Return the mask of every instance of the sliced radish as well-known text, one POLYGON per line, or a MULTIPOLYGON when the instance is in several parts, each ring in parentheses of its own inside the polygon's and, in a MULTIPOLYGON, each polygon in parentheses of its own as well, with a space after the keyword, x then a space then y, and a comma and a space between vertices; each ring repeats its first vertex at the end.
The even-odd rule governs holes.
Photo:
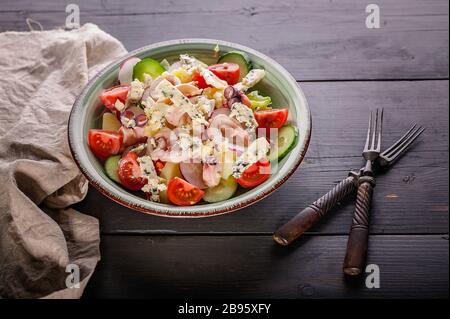
POLYGON ((181 173, 186 181, 197 187, 201 189, 206 189, 207 185, 203 182, 203 165, 200 163, 187 163, 183 162, 181 163, 180 164, 180 169, 181 173))
POLYGON ((120 66, 119 69, 118 79, 121 85, 122 84, 129 84, 132 82, 133 78, 132 79, 133 73, 133 69, 136 64, 142 60, 140 59, 135 57, 131 57, 123 62, 120 66))

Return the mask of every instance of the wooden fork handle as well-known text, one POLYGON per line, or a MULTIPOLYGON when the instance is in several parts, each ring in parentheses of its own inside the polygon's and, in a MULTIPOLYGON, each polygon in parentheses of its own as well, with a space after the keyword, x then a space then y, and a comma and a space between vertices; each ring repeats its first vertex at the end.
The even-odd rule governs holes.
POLYGON ((352 172, 347 178, 343 180, 327 193, 316 201, 307 207, 294 217, 288 222, 282 226, 274 233, 273 238, 279 245, 287 246, 300 236, 324 216, 339 202, 356 189, 357 185, 357 174, 352 172))
POLYGON ((366 259, 368 245, 369 225, 369 220, 372 198, 373 190, 375 186, 375 181, 373 177, 369 176, 362 176, 359 180, 356 203, 352 224, 348 240, 346 254, 344 261, 343 270, 345 274, 352 276, 356 276, 362 273, 364 270, 366 259))

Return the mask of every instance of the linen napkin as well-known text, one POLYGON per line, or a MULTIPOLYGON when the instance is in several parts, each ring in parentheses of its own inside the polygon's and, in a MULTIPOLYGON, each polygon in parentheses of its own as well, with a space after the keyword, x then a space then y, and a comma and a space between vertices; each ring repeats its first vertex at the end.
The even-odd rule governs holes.
POLYGON ((120 42, 92 24, 87 24, 78 29, 70 31, 62 30, 0 33, 0 127, 0 297, 5 298, 79 298, 82 293, 100 258, 99 245, 99 225, 97 220, 67 207, 83 199, 89 186, 72 159, 67 142, 67 125, 69 113, 76 97, 92 76, 108 63, 127 52, 120 42), (80 279, 79 289, 76 284, 77 273, 80 279))

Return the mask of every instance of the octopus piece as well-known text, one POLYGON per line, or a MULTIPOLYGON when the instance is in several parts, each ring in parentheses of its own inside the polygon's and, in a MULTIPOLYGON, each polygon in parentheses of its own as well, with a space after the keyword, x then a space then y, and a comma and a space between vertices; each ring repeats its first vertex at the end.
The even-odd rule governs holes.
POLYGON ((187 123, 188 119, 190 118, 185 110, 181 108, 173 106, 171 106, 167 111, 166 115, 166 119, 168 123, 174 126, 179 126, 183 124, 187 123))
POLYGON ((186 181, 195 186, 201 189, 206 189, 208 186, 204 183, 203 178, 203 165, 202 163, 192 162, 184 162, 180 163, 180 170, 182 174, 186 181))
POLYGON ((202 94, 202 90, 200 89, 196 86, 192 84, 188 83, 183 83, 185 84, 181 84, 174 86, 182 93, 187 97, 191 97, 196 96, 202 94))
POLYGON ((221 178, 222 165, 220 162, 216 161, 217 162, 204 163, 203 166, 203 176, 202 174, 203 181, 206 185, 208 187, 213 187, 217 186, 220 182, 221 178))
POLYGON ((179 143, 179 141, 176 130, 175 132, 167 128, 162 128, 153 138, 153 143, 148 143, 149 146, 148 151, 153 160, 160 160, 166 162, 180 163, 189 159, 190 153, 183 148, 179 143))
POLYGON ((207 130, 208 137, 217 139, 219 136, 227 138, 231 143, 239 145, 247 145, 249 140, 249 135, 247 131, 242 128, 240 124, 228 116, 224 114, 218 114, 210 121, 210 125, 207 130))
POLYGON ((145 130, 141 127, 127 128, 123 126, 119 129, 119 131, 123 136, 123 146, 126 147, 133 145, 134 145, 140 142, 144 142, 147 140, 147 136, 145 136, 144 131, 145 130))

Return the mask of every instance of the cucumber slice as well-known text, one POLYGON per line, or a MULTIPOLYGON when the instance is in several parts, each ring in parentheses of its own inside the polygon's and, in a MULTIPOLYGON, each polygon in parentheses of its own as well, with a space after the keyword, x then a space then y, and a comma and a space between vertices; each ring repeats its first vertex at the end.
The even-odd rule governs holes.
POLYGON ((223 62, 235 63, 239 65, 240 69, 240 76, 239 81, 241 81, 244 76, 246 76, 251 69, 251 61, 246 53, 241 51, 231 51, 229 52, 224 54, 219 58, 218 63, 225 63, 223 62))
POLYGON ((276 160, 280 160, 291 151, 292 148, 296 145, 298 137, 298 132, 297 128, 291 125, 287 125, 282 127, 282 128, 278 130, 278 137, 277 142, 270 152, 268 156, 268 160, 271 161, 276 160))
POLYGON ((116 155, 110 157, 105 161, 104 166, 106 173, 110 178, 118 183, 120 183, 120 180, 118 176, 118 163, 121 158, 121 156, 120 155, 116 155))
POLYGON ((221 179, 220 184, 212 188, 208 188, 205 192, 203 199, 205 201, 211 203, 222 201, 226 200, 233 196, 237 189, 238 185, 233 176, 231 176, 226 179, 221 179))
POLYGON ((137 79, 144 83, 145 80, 144 75, 145 73, 149 75, 154 79, 166 71, 164 67, 157 61, 153 59, 149 58, 144 58, 134 66, 133 71, 133 79, 137 79))

